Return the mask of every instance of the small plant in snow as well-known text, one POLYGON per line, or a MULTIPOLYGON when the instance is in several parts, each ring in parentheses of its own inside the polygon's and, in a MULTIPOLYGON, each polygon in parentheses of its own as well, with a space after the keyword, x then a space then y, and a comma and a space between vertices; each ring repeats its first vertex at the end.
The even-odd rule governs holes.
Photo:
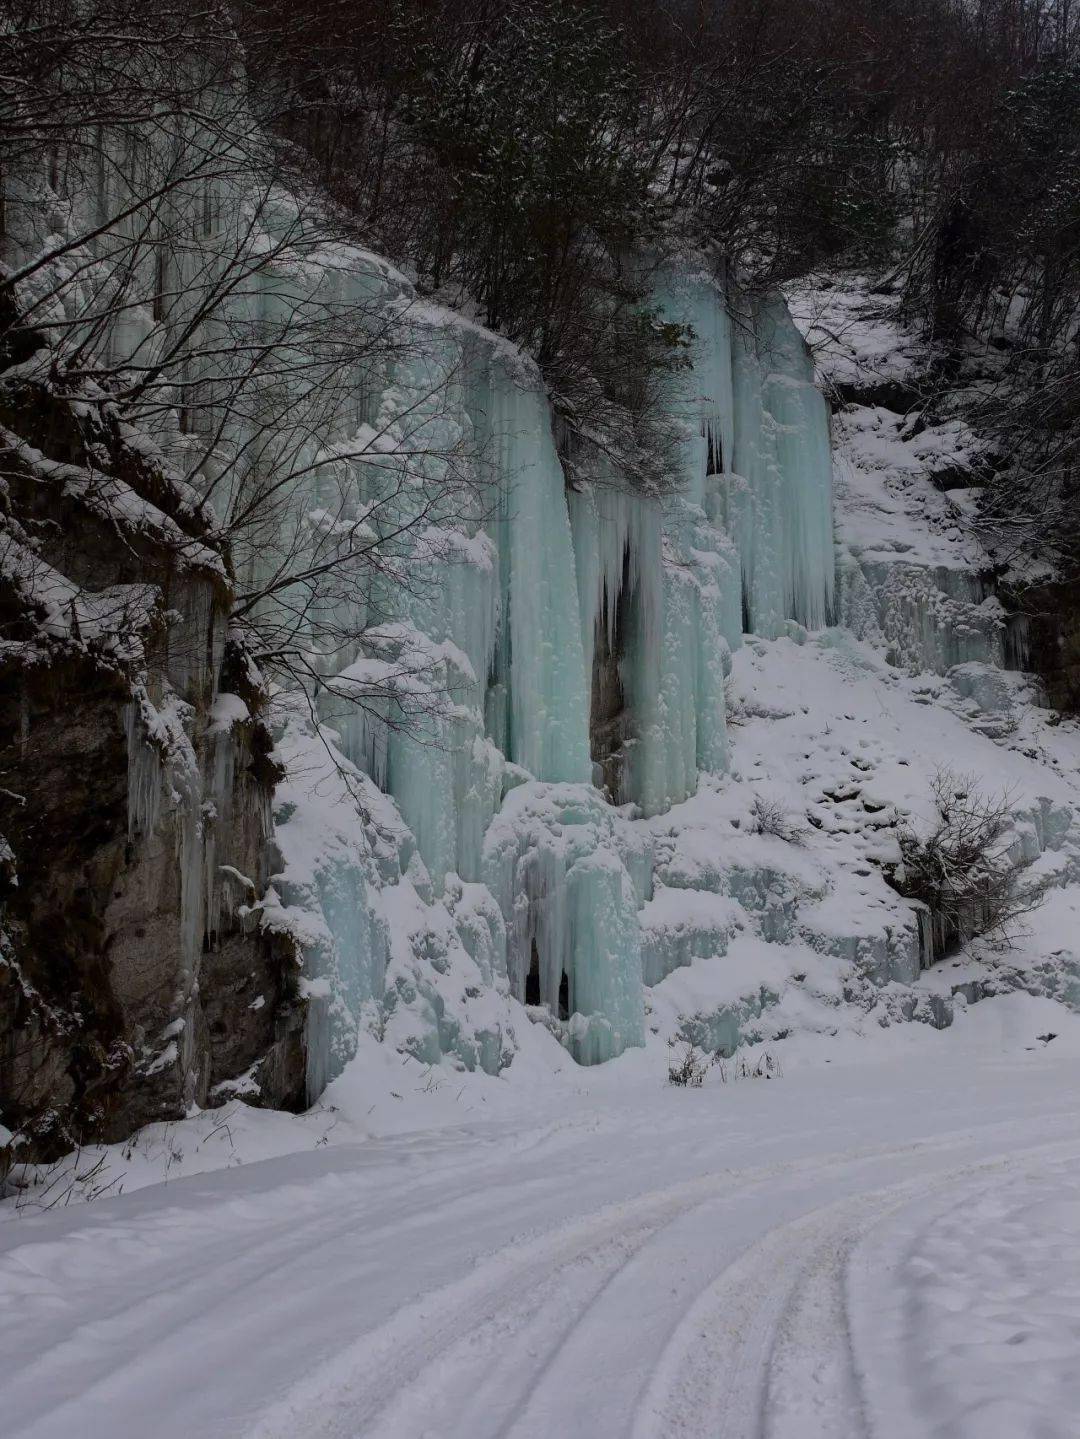
POLYGON ((123 1172, 109 1178, 108 1154, 91 1152, 85 1157, 80 1146, 73 1153, 49 1165, 24 1167, 14 1179, 12 1187, 16 1191, 15 1210, 45 1212, 53 1209, 66 1207, 74 1201, 88 1203, 105 1196, 122 1192, 123 1172))
POLYGON ((782 1068, 779 1061, 767 1052, 763 1052, 754 1064, 749 1062, 744 1055, 740 1057, 738 1077, 744 1079, 769 1079, 782 1077, 782 1068))
MULTIPOLYGON (((680 1057, 674 1055, 669 1063, 668 1082, 673 1085, 681 1087, 701 1087, 710 1064, 710 1060, 698 1050, 691 1041, 681 1041, 684 1051, 680 1057)), ((670 1048, 674 1051, 680 1042, 673 1038, 668 1041, 670 1048)))
POLYGON ((791 818, 780 801, 756 794, 751 809, 751 833, 773 835, 791 844, 798 845, 803 844, 804 832, 791 818))
POLYGON ((722 1083, 735 1082, 750 1079, 769 1079, 782 1077, 783 1072, 779 1061, 765 1051, 755 1062, 751 1062, 746 1056, 740 1055, 737 1059, 725 1061, 717 1055, 713 1061, 717 1068, 722 1083))

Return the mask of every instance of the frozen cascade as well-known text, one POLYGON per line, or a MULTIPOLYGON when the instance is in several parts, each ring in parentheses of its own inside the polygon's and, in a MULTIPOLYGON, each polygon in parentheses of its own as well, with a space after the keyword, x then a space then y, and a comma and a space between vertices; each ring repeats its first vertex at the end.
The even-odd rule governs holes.
POLYGON ((627 742, 636 743, 634 717, 630 714, 634 676, 655 675, 660 662, 664 608, 663 517, 659 500, 628 493, 606 478, 568 491, 576 566, 585 675, 589 684, 589 712, 595 783, 607 786, 616 803, 638 797, 628 763, 627 742), (596 667, 605 660, 616 665, 616 695, 604 693, 604 682, 596 667))
POLYGON ((763 371, 763 398, 775 428, 775 442, 780 484, 775 493, 780 511, 783 545, 781 617, 793 619, 810 630, 828 624, 832 613, 835 568, 832 508, 832 468, 826 400, 814 384, 812 359, 781 297, 773 295, 760 306, 755 326, 763 371))
MULTIPOLYGON (((580 480, 568 496, 546 397, 534 369, 506 345, 441 311, 408 316, 410 342, 385 377, 376 423, 392 434, 395 412, 424 415, 433 456, 452 450, 473 476, 474 503, 409 534, 409 584, 365 595, 369 638, 329 680, 343 701, 326 709, 344 753, 394 798, 417 851, 392 882, 369 877, 366 904, 388 914, 408 885, 429 903, 481 885, 493 895, 505 929, 494 968, 515 997, 545 1005, 564 1043, 581 1063, 599 1062, 644 1039, 642 910, 652 896, 650 847, 590 784, 590 690, 598 637, 615 652, 627 713, 625 764, 615 799, 655 815, 694 794, 700 773, 725 769, 724 678, 747 621, 775 631, 788 617, 820 622, 830 601, 831 570, 813 547, 831 533, 826 414, 808 380, 808 359, 778 300, 756 309, 751 337, 731 321, 717 285, 671 271, 660 301, 695 329, 696 367, 673 381, 671 413, 681 433, 671 493, 660 500, 630 493, 595 456, 579 467, 580 480), (749 481, 732 471, 744 415, 751 425, 749 481), (350 686, 371 696, 360 710, 348 702, 350 686), (768 367, 758 356, 766 333, 772 348, 768 367)), ((334 937, 327 1019, 331 1033, 343 1032, 334 1008, 363 1024, 402 1010, 399 990, 380 981, 395 963, 385 941, 344 921, 341 907, 319 902, 334 937)), ((410 1012, 425 1011, 431 1042, 474 1063, 506 1059, 505 1044, 476 1045, 408 985, 410 1012)), ((708 935, 680 937, 669 957, 648 959, 649 979, 703 951, 721 952, 726 926, 710 922, 708 935)), ((362 466, 363 495, 377 491, 377 465, 362 466)))
MULTIPOLYGON (((641 506, 617 491, 606 491, 590 511, 589 546, 580 522, 571 530, 563 472, 557 456, 547 400, 535 377, 498 354, 489 360, 486 386, 478 383, 478 428, 485 426, 500 506, 490 530, 500 551, 502 584, 501 625, 487 703, 490 735, 512 763, 534 778, 511 789, 485 840, 484 876, 506 920, 510 990, 521 1000, 534 995, 558 1017, 563 996, 569 1020, 563 1039, 580 1062, 598 1062, 644 1041, 638 908, 648 884, 648 860, 625 826, 589 785, 588 687, 595 620, 605 593, 617 594, 626 555, 643 555, 641 506)), ((633 584, 641 584, 641 569, 634 569, 633 584)))
POLYGON ((726 768, 726 731, 724 705, 724 679, 730 656, 727 619, 732 595, 737 593, 737 569, 723 537, 688 512, 679 516, 679 530, 671 526, 664 543, 663 624, 655 667, 635 666, 631 676, 630 697, 636 724, 636 741, 630 752, 630 795, 647 815, 659 813, 694 793, 700 771, 721 772, 726 768))
POLYGON ((815 384, 812 359, 779 294, 750 299, 729 284, 724 289, 709 276, 668 269, 664 269, 657 295, 667 316, 691 327, 694 337, 694 368, 677 378, 674 407, 685 416, 688 429, 700 435, 700 454, 688 459, 684 494, 703 508, 709 521, 725 531, 739 553, 740 620, 727 637, 734 648, 743 630, 772 637, 788 619, 814 630, 827 623, 832 610, 834 577, 831 461, 827 407, 815 384))
POLYGON ((648 814, 658 813, 694 794, 700 772, 723 772, 727 763, 723 686, 732 648, 739 646, 743 629, 738 555, 730 537, 721 527, 716 501, 725 464, 734 444, 730 315, 717 285, 667 267, 655 282, 655 299, 668 317, 690 326, 693 333, 693 367, 671 377, 668 410, 678 438, 669 462, 676 468, 663 503, 661 550, 662 589, 655 645, 649 645, 630 669, 628 688, 636 735, 630 751, 628 795, 648 814))
MULTIPOLYGON (((257 591, 284 568, 335 569, 336 581, 277 591, 257 608, 273 649, 275 624, 310 685, 317 712, 290 690, 276 697, 277 758, 289 769, 274 810, 275 874, 249 913, 290 940, 308 1005, 309 1095, 316 1096, 353 1052, 364 1030, 421 1059, 496 1071, 512 1059, 522 999, 582 1063, 597 1063, 644 1041, 647 985, 654 1015, 677 995, 680 973, 704 958, 752 977, 736 1005, 716 1007, 704 1030, 727 1046, 784 982, 783 963, 812 971, 814 954, 849 960, 874 979, 907 982, 918 948, 909 929, 859 931, 827 910, 835 895, 765 837, 736 827, 729 848, 709 823, 693 839, 687 814, 727 767, 724 681, 745 634, 799 641, 836 619, 910 670, 944 672, 958 699, 991 722, 1007 708, 1009 689, 996 672, 1010 637, 1000 607, 968 568, 911 564, 901 548, 845 549, 835 598, 829 421, 807 350, 779 294, 746 296, 733 276, 672 260, 654 271, 653 299, 662 314, 692 331, 692 367, 670 375, 665 407, 674 435, 663 496, 633 492, 615 466, 555 420, 537 368, 504 340, 422 298, 384 259, 320 234, 318 217, 230 166, 175 196, 181 241, 144 244, 128 274, 111 276, 93 262, 109 249, 107 235, 82 247, 60 317, 76 326, 98 286, 124 300, 100 347, 110 362, 132 357, 148 372, 199 315, 206 290, 239 255, 252 271, 227 302, 198 321, 201 349, 228 356, 238 336, 273 335, 278 368, 245 406, 230 406, 228 361, 217 376, 188 359, 175 375, 179 407, 155 392, 143 422, 180 475, 201 486, 222 519, 257 498, 232 554, 239 592, 257 591)), ((224 609, 201 595, 173 596, 186 613, 169 634, 169 693, 135 697, 128 715, 132 839, 176 846, 185 984, 197 985, 200 947, 238 896, 218 871, 236 783, 228 704, 195 736, 183 701, 211 700, 224 648, 224 609)), ((19 195, 12 254, 30 259, 57 226, 81 227, 139 185, 124 168, 172 155, 165 129, 140 154, 112 141, 100 178, 60 204, 45 179, 19 195)), ((1034 818, 1022 840, 1034 852, 1046 842, 1034 818)), ((827 631, 819 643, 842 645, 846 632, 827 631)))
POLYGON ((772 637, 789 619, 814 629, 826 623, 832 607, 833 571, 831 468, 826 407, 813 382, 811 359, 779 295, 752 303, 712 277, 666 265, 655 283, 655 297, 666 317, 689 326, 693 337, 693 365, 669 381, 669 416, 676 428, 671 491, 661 502, 626 495, 606 472, 570 496, 587 676, 592 677, 594 647, 603 624, 609 649, 619 622, 626 619, 618 672, 628 712, 616 801, 634 800, 646 814, 657 814, 694 794, 700 772, 720 773, 727 767, 723 688, 730 650, 740 645, 744 629, 772 637))
POLYGON ((401 672, 412 670, 411 701, 396 693, 393 704, 398 722, 390 725, 385 787, 397 801, 439 893, 451 872, 471 881, 479 878, 482 836, 501 799, 502 761, 484 736, 484 701, 500 616, 498 552, 483 528, 490 501, 483 482, 465 378, 470 356, 465 337, 448 326, 426 323, 412 327, 404 361, 396 367, 391 389, 409 420, 409 443, 431 445, 433 494, 449 479, 451 502, 434 504, 422 484, 411 502, 431 509, 431 520, 411 534, 407 582, 384 595, 384 608, 398 605, 408 643, 398 649, 401 672))
POLYGON ((662 596, 661 530, 662 518, 658 501, 629 493, 610 484, 594 483, 568 492, 579 600, 584 672, 591 682, 597 640, 603 636, 609 648, 616 646, 620 599, 634 600, 631 632, 618 637, 628 663, 647 664, 658 646, 662 596))
MULTIPOLYGON (((664 956, 642 941, 641 907, 652 901, 651 847, 611 802, 656 815, 694 794, 701 775, 725 770, 724 676, 746 628, 773 635, 789 619, 817 626, 829 611, 831 575, 827 428, 806 355, 780 301, 743 302, 729 283, 667 265, 656 280, 656 303, 694 330, 694 369, 672 376, 669 413, 677 433, 668 495, 631 494, 609 461, 586 457, 568 496, 547 396, 534 366, 504 341, 419 298, 385 260, 350 247, 323 244, 284 195, 253 206, 235 179, 191 201, 213 220, 193 242, 160 257, 176 300, 160 325, 152 317, 157 260, 130 281, 147 292, 107 341, 112 357, 129 352, 147 364, 187 323, 201 272, 212 277, 242 231, 253 263, 250 281, 209 325, 226 348, 235 329, 296 335, 288 430, 261 429, 256 410, 215 417, 213 383, 191 370, 185 381, 202 406, 185 415, 159 406, 154 435, 177 468, 203 484, 221 511, 266 485, 273 498, 234 555, 241 588, 259 590, 285 555, 316 567, 360 542, 380 545, 380 565, 348 559, 341 582, 324 591, 286 590, 260 603, 260 617, 272 630, 276 605, 289 617, 283 632, 318 682, 319 735, 309 716, 279 700, 279 755, 294 764, 273 817, 281 865, 258 911, 297 940, 309 1005, 310 1093, 316 1094, 355 1048, 358 1028, 369 1028, 414 1053, 497 1069, 514 1050, 507 996, 539 997, 575 1058, 595 1063, 644 1040, 643 957, 650 978, 702 950, 706 937, 681 936, 664 956), (618 679, 620 765, 594 767, 589 730, 598 638, 618 679), (343 321, 383 337, 343 367, 306 364, 302 346, 327 327, 340 334, 343 321)), ((210 734, 207 789, 181 803, 184 949, 194 955, 224 901, 215 872, 214 816, 228 820, 231 749, 210 734)), ((133 721, 131 814, 137 834, 156 828, 164 767, 133 721)), ((180 692, 202 682, 203 634, 211 685, 224 638, 202 612, 187 615, 183 651, 199 657, 200 673, 178 675, 180 692)), ((726 925, 710 920, 707 947, 719 952, 726 925)))
POLYGON ((513 790, 490 829, 485 846, 485 879, 507 919, 508 963, 512 993, 548 1006, 553 1016, 558 1015, 564 982, 570 1023, 563 1038, 578 1062, 596 1064, 644 1041, 641 945, 637 911, 647 898, 652 864, 646 838, 587 786, 560 784, 525 784, 513 790))
POLYGON ((952 491, 938 489, 937 475, 943 465, 968 463, 978 447, 971 431, 956 419, 910 432, 904 417, 878 404, 853 404, 834 415, 834 434, 839 482, 837 577, 837 622, 857 636, 885 650, 890 664, 910 674, 950 675, 958 667, 983 666, 989 687, 1001 689, 996 670, 1027 668, 1024 619, 1009 615, 997 596, 993 561, 958 515, 952 491), (909 516, 918 522, 914 534, 909 516))
POLYGON ((389 872, 398 867, 399 850, 395 835, 379 833, 380 843, 373 843, 349 798, 350 779, 368 800, 364 775, 351 775, 344 757, 338 774, 327 773, 325 748, 306 722, 302 707, 283 697, 277 702, 277 752, 288 771, 275 800, 276 872, 260 906, 264 927, 292 939, 303 953, 302 991, 307 1001, 307 1091, 314 1099, 355 1052, 357 1024, 374 1021, 382 1000, 390 948, 388 924, 376 905, 380 857, 389 872), (337 780, 337 790, 325 808, 313 804, 304 776, 305 769, 325 786, 337 780))
POLYGON ((894 557, 870 554, 849 559, 838 567, 840 621, 861 637, 877 631, 888 647, 890 661, 913 674, 924 672, 944 674, 955 666, 977 663, 996 669, 1006 666, 1007 630, 1005 609, 976 572, 948 566, 919 564, 900 554, 894 557))
POLYGON ((494 689, 503 691, 489 709, 495 741, 510 760, 541 780, 587 782, 591 776, 587 727, 586 683, 575 562, 562 469, 556 453, 548 402, 535 374, 523 373, 500 355, 489 362, 487 416, 499 507, 492 530, 503 558, 502 624, 496 661, 494 689))

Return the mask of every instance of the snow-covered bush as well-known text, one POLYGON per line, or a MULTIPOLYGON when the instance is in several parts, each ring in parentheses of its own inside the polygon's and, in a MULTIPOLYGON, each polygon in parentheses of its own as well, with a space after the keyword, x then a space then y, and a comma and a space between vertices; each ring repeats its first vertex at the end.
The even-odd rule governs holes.
POLYGON ((736 1059, 725 1062, 718 1053, 711 1056, 701 1050, 690 1040, 673 1037, 668 1041, 673 1053, 668 1070, 668 1084, 680 1087, 701 1087, 710 1068, 716 1068, 720 1082, 724 1084, 752 1079, 769 1079, 782 1077, 782 1068, 778 1060, 766 1051, 754 1060, 741 1055, 736 1059), (683 1047, 680 1055, 675 1052, 679 1045, 683 1047))
POLYGON ((931 787, 939 818, 929 833, 921 833, 908 823, 896 832, 902 860, 891 876, 897 891, 924 906, 929 926, 928 953, 935 960, 979 936, 1006 941, 1016 921, 1040 902, 1046 891, 1046 882, 1026 880, 1011 855, 1012 823, 1009 792, 989 795, 980 790, 974 777, 943 768, 935 774, 931 787))
POLYGON ((690 1041, 682 1041, 683 1049, 681 1056, 675 1055, 676 1041, 673 1037, 669 1042, 674 1054, 668 1067, 668 1082, 672 1085, 682 1087, 701 1087, 711 1061, 690 1041))
POLYGON ((792 844, 801 844, 804 838, 802 830, 792 819, 780 801, 757 794, 754 798, 751 808, 751 823, 750 828, 752 833, 772 835, 792 844))

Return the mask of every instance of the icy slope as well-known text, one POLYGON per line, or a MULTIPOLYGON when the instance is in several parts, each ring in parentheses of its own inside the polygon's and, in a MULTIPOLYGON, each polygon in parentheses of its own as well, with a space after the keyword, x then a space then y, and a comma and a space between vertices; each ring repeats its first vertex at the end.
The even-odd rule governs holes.
MULTIPOLYGON (((932 820, 929 782, 939 764, 985 776, 989 787, 1009 789, 1017 856, 1032 861, 1032 873, 1072 887, 1080 877, 1080 853, 1071 816, 1080 800, 1074 770, 1075 737, 1047 727, 1033 710, 1024 723, 1048 736, 1042 752, 1019 731, 1009 748, 988 738, 943 682, 908 676, 844 630, 827 630, 816 636, 768 641, 749 639, 735 660, 731 774, 703 784, 694 799, 652 822, 658 873, 655 897, 642 914, 655 976, 706 950, 708 954, 655 988, 651 1000, 659 1032, 684 1032, 712 1050, 719 1040, 729 1051, 739 1039, 776 1041, 802 1029, 862 1030, 913 1017, 945 1025, 956 1002, 945 976, 959 976, 958 960, 922 974, 919 930, 912 907, 885 883, 880 866, 897 860, 897 822, 932 820), (756 803, 781 812, 791 839, 754 833, 756 803), (715 896, 716 911, 699 915, 697 901, 715 896), (711 945, 700 940, 711 927, 719 932, 711 945), (942 691, 928 704, 928 688, 942 691)), ((1026 919, 1010 950, 993 957, 991 965, 1026 974, 1031 987, 1059 993, 1075 980, 1075 957, 1059 956, 1057 976, 1039 975, 1037 935, 1069 895, 1080 897, 1074 886, 1026 919)), ((1060 926, 1059 946, 1069 939, 1069 925, 1060 926)))
POLYGON ((764 1043, 776 1050, 805 1031, 874 1033, 881 1026, 912 1019, 946 1027, 960 1007, 993 993, 1022 988, 1077 1004, 1080 971, 1072 935, 1080 891, 1080 735, 1075 724, 1042 707, 1037 682, 1004 663, 1023 652, 993 591, 992 571, 941 476, 966 471, 977 456, 975 440, 958 420, 920 423, 875 401, 903 402, 920 393, 916 343, 900 329, 891 308, 857 288, 796 296, 796 311, 819 351, 822 380, 848 397, 833 418, 839 623, 813 632, 789 621, 778 638, 746 635, 727 683, 729 771, 702 779, 695 797, 650 821, 655 868, 653 896, 641 913, 650 1034, 729 1054, 741 1043, 764 1043), (1049 886, 1048 897, 993 947, 981 942, 934 968, 915 910, 885 878, 899 860, 898 829, 929 830, 938 818, 932 793, 936 775, 952 773, 987 795, 1004 796, 1009 810, 1008 854, 1034 888, 1049 886))

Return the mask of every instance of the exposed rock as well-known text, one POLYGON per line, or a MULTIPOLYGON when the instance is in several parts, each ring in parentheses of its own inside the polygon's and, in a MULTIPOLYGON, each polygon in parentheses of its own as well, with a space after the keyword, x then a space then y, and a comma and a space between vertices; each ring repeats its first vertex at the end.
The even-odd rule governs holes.
POLYGON ((1037 673, 1045 687, 1048 703, 1055 709, 1067 714, 1080 714, 1080 580, 1051 583, 1029 589, 1011 599, 1010 606, 1014 612, 1015 647, 1022 653, 1017 655, 1017 662, 1037 673))
POLYGON ((226 633, 231 596, 228 562, 205 508, 144 444, 135 444, 108 403, 74 403, 38 383, 0 383, 4 487, 0 521, 0 829, 6 842, 0 876, 0 1108, 25 1157, 46 1158, 82 1140, 116 1140, 149 1120, 180 1116, 193 1104, 212 1104, 233 1086, 243 1097, 285 1107, 303 1102, 304 1053, 295 956, 286 940, 265 933, 247 911, 266 886, 269 861, 269 808, 275 778, 258 674, 226 633))

